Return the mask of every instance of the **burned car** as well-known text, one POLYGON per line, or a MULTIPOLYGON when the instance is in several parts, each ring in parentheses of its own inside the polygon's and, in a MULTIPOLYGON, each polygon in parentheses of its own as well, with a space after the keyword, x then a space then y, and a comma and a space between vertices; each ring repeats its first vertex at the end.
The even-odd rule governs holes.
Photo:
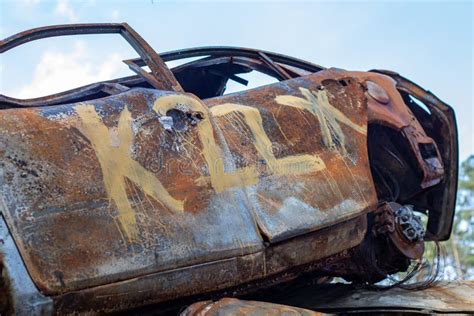
POLYGON ((291 57, 265 51, 230 47, 202 47, 157 54, 128 24, 79 24, 38 28, 9 37, 0 43, 0 53, 30 41, 53 36, 118 33, 124 37, 141 57, 124 61, 137 75, 93 84, 45 97, 24 100, 0 95, 0 252, 2 313, 37 314, 98 313, 119 311, 208 293, 243 294, 311 273, 324 277, 337 276, 356 283, 372 284, 408 267, 423 256, 425 240, 448 240, 453 220, 458 166, 456 124, 453 109, 431 93, 394 72, 382 70, 362 72, 323 67, 291 57), (256 71, 278 79, 276 83, 225 95, 227 81, 247 82, 239 74, 256 71), (195 59, 171 69, 164 63, 191 57, 195 59), (428 216, 424 226, 417 213, 428 216))

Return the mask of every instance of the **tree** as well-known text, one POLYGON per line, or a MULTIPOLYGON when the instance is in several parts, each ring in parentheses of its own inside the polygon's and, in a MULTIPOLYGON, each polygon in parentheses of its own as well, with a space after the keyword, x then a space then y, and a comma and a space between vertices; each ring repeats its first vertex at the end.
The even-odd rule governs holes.
POLYGON ((458 262, 460 273, 456 276, 459 278, 474 279, 474 155, 470 155, 461 165, 459 176, 457 203, 452 235, 452 242, 447 245, 448 255, 453 257, 453 261, 458 262), (456 261, 456 252, 459 259, 456 261))

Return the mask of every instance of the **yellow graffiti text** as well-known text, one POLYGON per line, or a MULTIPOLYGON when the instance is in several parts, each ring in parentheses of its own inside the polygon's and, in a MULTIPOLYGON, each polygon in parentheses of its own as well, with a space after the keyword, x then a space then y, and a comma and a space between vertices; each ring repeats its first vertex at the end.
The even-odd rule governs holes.
POLYGON ((278 175, 285 175, 290 174, 294 175, 299 174, 305 174, 321 170, 326 168, 324 162, 318 156, 310 155, 296 155, 278 159, 274 155, 272 151, 272 144, 264 130, 263 125, 262 118, 258 109, 248 106, 236 104, 226 103, 211 108, 211 112, 215 117, 224 116, 233 113, 239 113, 243 115, 244 121, 249 128, 254 139, 254 144, 259 154, 265 161, 269 168, 271 173, 278 175))
POLYGON ((165 115, 170 110, 180 107, 185 110, 203 113, 203 119, 198 124, 198 134, 203 147, 202 154, 206 162, 209 171, 212 188, 217 192, 221 192, 228 188, 237 187, 242 187, 254 184, 258 182, 258 176, 255 167, 248 167, 236 169, 235 171, 229 172, 224 172, 224 165, 223 154, 215 139, 213 126, 211 121, 212 117, 208 108, 199 101, 189 96, 183 95, 169 95, 157 99, 153 107, 156 112, 161 115, 165 115))
POLYGON ((102 170, 104 185, 110 200, 115 203, 118 213, 118 219, 123 233, 128 240, 132 241, 136 239, 137 235, 136 220, 135 213, 129 201, 126 190, 125 178, 129 179, 145 193, 156 200, 162 203, 170 209, 178 212, 183 211, 183 202, 175 199, 171 196, 154 174, 147 170, 130 157, 130 150, 133 140, 133 132, 131 128, 131 115, 126 106, 120 115, 117 130, 110 129, 102 122, 93 105, 86 105, 82 104, 75 107, 75 111, 81 120, 81 131, 90 141, 94 149, 102 170), (119 144, 114 143, 115 138, 119 144), (115 131, 116 135, 110 135, 114 133, 115 131))
POLYGON ((278 104, 289 106, 308 111, 314 115, 318 120, 320 124, 320 128, 324 144, 331 149, 339 149, 342 155, 347 155, 346 144, 346 139, 339 122, 348 126, 358 132, 365 135, 367 134, 367 125, 356 125, 340 111, 329 103, 327 92, 326 90, 311 91, 305 88, 298 88, 304 97, 304 98, 288 95, 277 96, 275 100, 278 104))

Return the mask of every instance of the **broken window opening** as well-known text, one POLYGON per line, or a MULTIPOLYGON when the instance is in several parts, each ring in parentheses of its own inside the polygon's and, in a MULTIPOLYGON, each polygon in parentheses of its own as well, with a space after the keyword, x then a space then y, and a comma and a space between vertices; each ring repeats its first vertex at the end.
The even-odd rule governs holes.
POLYGON ((242 85, 241 83, 234 80, 229 80, 226 85, 226 90, 225 88, 224 96, 229 94, 243 91, 271 84, 278 82, 277 78, 262 73, 254 70, 254 71, 245 74, 241 74, 240 77, 248 81, 248 85, 242 85))

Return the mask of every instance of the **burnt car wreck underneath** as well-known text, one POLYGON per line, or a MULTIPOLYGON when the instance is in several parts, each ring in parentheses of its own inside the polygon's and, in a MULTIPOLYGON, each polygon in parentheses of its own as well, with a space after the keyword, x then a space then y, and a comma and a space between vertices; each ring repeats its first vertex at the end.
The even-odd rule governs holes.
POLYGON ((379 70, 359 72, 324 67, 282 55, 256 50, 226 47, 193 48, 158 54, 127 24, 84 24, 38 28, 15 35, 0 42, 0 53, 30 41, 53 36, 105 33, 120 33, 141 57, 124 61, 137 75, 90 85, 46 97, 22 100, 0 95, 0 252, 2 313, 57 313, 114 312, 209 293, 234 296, 291 280, 307 272, 322 277, 338 276, 354 282, 372 284, 406 268, 423 256, 425 240, 443 241, 449 238, 453 219, 457 180, 457 132, 453 109, 429 92, 394 72, 379 70), (247 83, 239 74, 256 71, 275 78, 280 82, 224 96, 228 80, 247 83), (191 57, 196 59, 169 70, 165 62, 191 57), (415 213, 427 214, 426 228, 415 213))

